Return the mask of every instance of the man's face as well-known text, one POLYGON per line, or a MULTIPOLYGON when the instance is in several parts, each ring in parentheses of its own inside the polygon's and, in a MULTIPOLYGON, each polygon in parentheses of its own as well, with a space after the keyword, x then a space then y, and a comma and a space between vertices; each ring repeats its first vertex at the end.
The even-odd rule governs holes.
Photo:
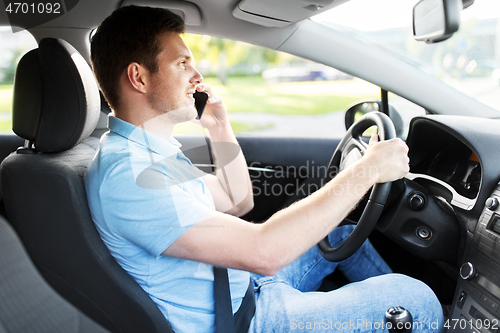
POLYGON ((172 122, 177 123, 186 121, 195 118, 197 114, 194 104, 193 94, 195 90, 195 86, 201 83, 203 79, 193 66, 193 57, 191 52, 179 35, 172 33, 158 37, 163 48, 157 57, 159 71, 151 75, 151 84, 148 99, 149 104, 161 115, 166 114, 172 122))

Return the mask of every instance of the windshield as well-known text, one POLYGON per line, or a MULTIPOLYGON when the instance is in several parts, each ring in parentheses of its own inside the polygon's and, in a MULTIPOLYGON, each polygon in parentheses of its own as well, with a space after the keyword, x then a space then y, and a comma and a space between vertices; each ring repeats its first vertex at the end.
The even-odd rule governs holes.
POLYGON ((500 0, 476 0, 474 4, 462 11, 460 30, 447 40, 436 44, 427 44, 415 41, 412 35, 412 10, 417 0, 351 0, 318 16, 312 17, 315 21, 342 31, 386 50, 425 72, 438 78, 447 84, 487 105, 500 111, 500 0))

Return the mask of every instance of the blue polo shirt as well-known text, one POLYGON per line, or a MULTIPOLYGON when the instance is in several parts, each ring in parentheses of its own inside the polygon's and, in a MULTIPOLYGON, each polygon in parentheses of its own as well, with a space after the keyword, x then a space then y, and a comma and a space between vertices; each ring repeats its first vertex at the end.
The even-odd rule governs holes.
MULTIPOLYGON (((115 259, 138 283, 149 295, 169 321, 175 332, 215 332, 215 319, 213 289, 213 267, 208 264, 164 256, 160 254, 179 237, 207 214, 215 209, 212 197, 202 178, 203 172, 193 166, 180 149, 180 144, 172 137, 168 142, 150 132, 109 115, 108 123, 109 131, 102 136, 100 148, 89 165, 84 179, 92 217, 101 237, 115 259)), ((249 272, 228 269, 234 313, 238 310, 249 283, 249 272)))

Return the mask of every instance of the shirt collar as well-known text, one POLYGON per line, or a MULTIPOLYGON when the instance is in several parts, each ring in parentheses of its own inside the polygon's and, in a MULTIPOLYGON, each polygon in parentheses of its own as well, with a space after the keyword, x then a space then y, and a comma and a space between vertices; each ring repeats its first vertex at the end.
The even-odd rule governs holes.
POLYGON ((158 136, 144 129, 122 120, 110 114, 108 116, 108 127, 110 131, 119 135, 128 140, 132 141, 165 157, 174 156, 181 152, 180 148, 181 144, 172 136, 166 141, 158 136))

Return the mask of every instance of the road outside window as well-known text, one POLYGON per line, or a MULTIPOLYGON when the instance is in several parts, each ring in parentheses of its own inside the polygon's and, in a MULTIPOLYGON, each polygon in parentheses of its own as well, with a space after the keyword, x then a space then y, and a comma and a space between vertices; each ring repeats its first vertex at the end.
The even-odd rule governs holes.
MULTIPOLYGON (((344 111, 353 102, 366 98, 379 98, 380 92, 378 87, 332 68, 287 54, 239 42, 206 36, 186 34, 182 37, 192 51, 196 61, 195 67, 204 75, 204 82, 211 85, 216 93, 223 97, 229 114, 232 127, 236 134, 249 135, 320 137, 341 137, 345 131, 344 124, 344 111)), ((202 133, 202 129, 192 123, 177 125, 176 133, 202 133)))

